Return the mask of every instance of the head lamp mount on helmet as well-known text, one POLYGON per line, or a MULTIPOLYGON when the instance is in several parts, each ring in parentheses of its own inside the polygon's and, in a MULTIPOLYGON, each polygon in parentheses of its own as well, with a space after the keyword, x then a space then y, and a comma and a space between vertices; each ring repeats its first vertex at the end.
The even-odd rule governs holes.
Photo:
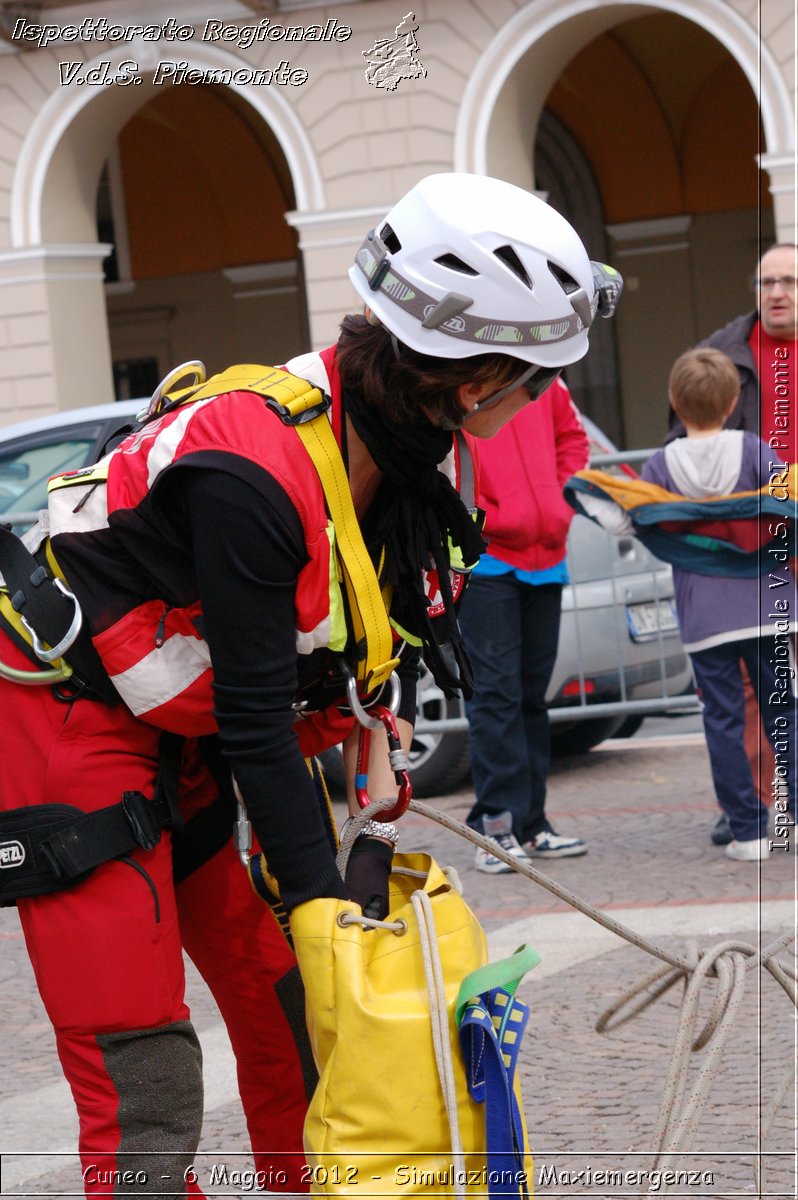
POLYGON ((623 288, 623 280, 619 272, 610 266, 596 261, 591 261, 591 265, 595 289, 594 300, 594 312, 605 319, 614 316, 623 288))
POLYGON ((390 256, 387 248, 375 230, 371 230, 367 236, 361 250, 367 246, 370 252, 367 257, 371 270, 368 276, 368 285, 371 291, 378 291, 390 267, 390 256))

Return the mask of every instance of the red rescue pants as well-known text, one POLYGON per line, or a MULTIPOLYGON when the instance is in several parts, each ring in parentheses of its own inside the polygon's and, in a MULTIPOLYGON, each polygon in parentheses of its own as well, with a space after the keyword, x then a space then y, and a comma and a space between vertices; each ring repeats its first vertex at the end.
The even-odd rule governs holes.
MULTIPOLYGON (((175 888, 173 884, 170 835, 165 831, 155 849, 103 864, 84 883, 63 892, 19 901, 18 910, 41 997, 55 1031, 59 1057, 79 1112, 81 1157, 86 1193, 128 1194, 128 1187, 108 1188, 116 1172, 142 1171, 150 1182, 136 1187, 137 1194, 201 1193, 190 1168, 203 1180, 195 1155, 201 1131, 203 1104, 201 1051, 184 999, 183 947, 206 980, 222 1012, 236 1056, 239 1086, 259 1176, 270 1191, 303 1191, 302 1125, 308 1101, 286 996, 296 997, 296 962, 267 905, 255 895, 231 842, 175 888)), ((122 791, 139 791, 151 798, 158 764, 159 732, 134 718, 122 704, 112 708, 85 699, 63 704, 49 690, 0 681, 0 810, 50 803, 67 803, 88 812, 120 801, 122 791)), ((215 798, 216 788, 208 772, 192 763, 181 781, 181 799, 191 811, 215 798)), ((0 660, 25 668, 30 665, 1 633, 0 660)))

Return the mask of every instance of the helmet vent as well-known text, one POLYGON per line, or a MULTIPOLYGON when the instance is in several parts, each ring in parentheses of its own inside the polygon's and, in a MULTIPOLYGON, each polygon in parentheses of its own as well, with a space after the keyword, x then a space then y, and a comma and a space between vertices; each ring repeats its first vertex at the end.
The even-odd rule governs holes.
POLYGON ((561 285, 565 293, 568 294, 580 289, 580 284, 569 274, 552 261, 548 261, 548 268, 561 285))
POLYGON ((479 273, 457 256, 451 253, 447 253, 435 259, 436 263, 450 270, 471 276, 475 276, 479 273))
POLYGON ((533 286, 532 282, 524 266, 515 249, 510 245, 505 245, 494 250, 494 255, 498 258, 531 290, 533 286))
POLYGON ((401 249, 401 243, 394 230, 389 224, 385 223, 380 230, 380 237, 385 246, 390 253, 398 253, 401 249))

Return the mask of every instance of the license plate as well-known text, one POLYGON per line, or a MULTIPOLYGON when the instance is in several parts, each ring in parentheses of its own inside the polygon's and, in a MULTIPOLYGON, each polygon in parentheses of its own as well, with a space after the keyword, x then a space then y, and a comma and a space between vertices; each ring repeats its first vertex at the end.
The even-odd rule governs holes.
POLYGON ((677 630, 678 626, 674 600, 670 598, 662 600, 630 605, 626 608, 627 621, 632 639, 636 641, 648 640, 660 634, 677 630))

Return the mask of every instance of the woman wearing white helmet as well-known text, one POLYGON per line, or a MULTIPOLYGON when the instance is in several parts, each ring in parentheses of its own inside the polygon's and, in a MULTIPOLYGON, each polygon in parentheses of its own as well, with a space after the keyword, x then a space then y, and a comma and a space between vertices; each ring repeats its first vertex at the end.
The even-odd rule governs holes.
MULTIPOLYGON (((230 1032, 256 1163, 270 1190, 300 1191, 305 1084, 300 1063, 295 962, 270 913, 253 892, 231 841, 231 771, 287 909, 320 896, 353 898, 376 916, 385 911, 394 832, 389 826, 357 839, 343 880, 306 758, 342 741, 349 760, 353 721, 337 707, 345 691, 342 665, 358 664, 360 651, 338 582, 322 483, 297 429, 252 383, 180 406, 168 404, 105 458, 103 479, 73 478, 68 504, 51 495, 51 549, 83 613, 84 661, 96 667, 60 686, 23 687, 0 677, 0 703, 17 718, 0 725, 0 808, 22 810, 59 804, 79 810, 83 829, 100 809, 135 845, 90 869, 66 891, 21 892, 18 905, 40 988, 81 1116, 81 1154, 94 1179, 136 1168, 199 1194, 192 1170, 203 1112, 199 1048, 183 997, 183 947, 211 985, 230 1032), (180 772, 166 804, 155 775, 164 728, 186 737, 180 772), (166 808, 172 825, 148 833, 146 815, 166 808), (175 805, 190 836, 172 850, 175 805)), ((425 178, 398 203, 362 246, 351 275, 368 315, 345 319, 338 344, 287 363, 289 371, 331 396, 330 414, 359 524, 387 595, 406 684, 398 714, 402 737, 410 739, 418 648, 445 689, 469 688, 470 675, 453 610, 467 570, 482 551, 481 536, 457 489, 466 472, 451 431, 464 423, 479 438, 495 432, 564 366, 585 354, 591 319, 611 299, 572 228, 540 200, 504 182, 458 175, 425 178)), ((396 795, 396 781, 379 737, 373 739, 369 769, 371 798, 396 795)), ((30 673, 29 649, 0 628, 0 662, 30 673)))
MULTIPOLYGON (((535 196, 511 184, 492 178, 462 174, 439 174, 423 179, 389 212, 384 222, 366 237, 349 274, 371 317, 388 330, 397 368, 385 350, 382 373, 395 401, 397 417, 412 414, 413 394, 401 400, 404 369, 424 371, 423 357, 448 360, 446 396, 434 402, 424 394, 424 407, 433 420, 451 429, 469 421, 469 432, 487 437, 512 415, 506 407, 501 422, 474 424, 474 415, 494 406, 516 387, 524 386, 534 399, 564 367, 587 354, 589 329, 597 312, 611 316, 621 290, 621 277, 605 265, 590 262, 578 235, 562 216, 535 196), (463 382, 468 394, 454 395, 463 382), (507 379, 497 391, 496 380, 507 379)), ((515 397, 516 405, 531 398, 515 397)))

